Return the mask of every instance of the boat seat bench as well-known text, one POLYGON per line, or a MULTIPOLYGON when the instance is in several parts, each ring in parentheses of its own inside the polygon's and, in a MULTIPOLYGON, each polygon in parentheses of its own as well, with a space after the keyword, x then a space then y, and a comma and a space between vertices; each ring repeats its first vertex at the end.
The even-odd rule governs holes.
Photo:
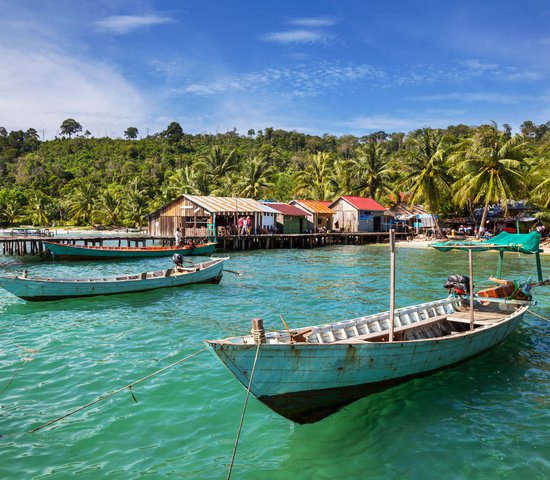
MULTIPOLYGON (((455 317, 451 314, 445 314, 432 317, 424 320, 401 326, 395 327, 394 329, 394 333, 400 333, 436 323, 445 320, 461 323, 470 323, 470 321, 462 318, 455 317)), ((389 334, 388 329, 383 331, 378 331, 356 336, 341 340, 336 341, 331 343, 337 344, 358 342, 359 343, 375 338, 378 338, 389 334)), ((489 323, 486 321, 474 321, 474 325, 479 326, 484 326, 489 323)))

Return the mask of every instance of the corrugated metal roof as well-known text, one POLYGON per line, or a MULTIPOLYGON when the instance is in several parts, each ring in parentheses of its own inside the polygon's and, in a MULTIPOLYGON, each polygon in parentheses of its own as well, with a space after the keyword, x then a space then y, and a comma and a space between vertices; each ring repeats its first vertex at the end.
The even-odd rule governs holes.
POLYGON ((184 197, 190 201, 198 205, 210 213, 222 214, 245 213, 255 213, 259 212, 264 213, 278 213, 277 211, 253 199, 234 197, 219 197, 203 196, 189 195, 185 194, 184 197))
POLYGON ((335 212, 325 205, 325 202, 320 201, 308 200, 292 200, 291 204, 304 207, 308 212, 318 214, 334 214, 335 212))
POLYGON ((298 208, 288 204, 284 203, 269 202, 269 206, 280 213, 284 215, 293 216, 299 216, 306 217, 306 213, 302 210, 298 208))
MULTIPOLYGON (((387 209, 383 206, 371 198, 354 196, 341 196, 340 198, 346 201, 350 204, 356 208, 360 210, 381 211, 386 211, 387 209)), ((339 199, 332 203, 332 204, 336 203, 339 199)))

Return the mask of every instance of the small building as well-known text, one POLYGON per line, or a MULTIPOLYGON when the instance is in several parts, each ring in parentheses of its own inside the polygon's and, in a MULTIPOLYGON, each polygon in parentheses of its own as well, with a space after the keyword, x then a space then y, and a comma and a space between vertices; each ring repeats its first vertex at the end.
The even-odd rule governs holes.
POLYGON ((148 233, 152 236, 170 237, 174 235, 177 228, 181 228, 183 237, 208 237, 208 224, 215 226, 218 235, 231 234, 238 234, 238 226, 239 218, 245 218, 250 217, 251 223, 250 233, 255 233, 262 229, 273 229, 275 225, 275 217, 279 212, 253 199, 232 197, 217 197, 189 195, 184 194, 148 215, 148 233))
POLYGON ((306 214, 307 222, 307 232, 316 232, 332 230, 334 211, 328 207, 327 202, 310 200, 292 200, 289 204, 301 210, 306 214))
POLYGON ((269 207, 279 212, 276 217, 276 229, 277 233, 296 234, 304 233, 307 229, 307 216, 304 211, 292 205, 286 203, 266 202, 269 207))
POLYGON ((391 217, 387 208, 370 198, 351 196, 342 196, 330 204, 330 209, 334 211, 334 227, 335 231, 351 232, 376 232, 387 231, 389 222, 386 219, 391 217))
POLYGON ((405 202, 399 202, 390 208, 390 212, 394 218, 395 227, 397 231, 404 231, 412 233, 419 233, 426 230, 433 230, 435 226, 433 216, 429 213, 421 205, 409 205, 405 202))

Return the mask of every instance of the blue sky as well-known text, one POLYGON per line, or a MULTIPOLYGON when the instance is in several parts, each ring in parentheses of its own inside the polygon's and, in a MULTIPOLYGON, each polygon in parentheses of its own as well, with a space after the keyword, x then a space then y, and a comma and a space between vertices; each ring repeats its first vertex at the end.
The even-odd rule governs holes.
POLYGON ((546 0, 379 1, 363 0, 192 1, 112 0, 107 1, 49 0, 0 0, 0 125, 9 130, 34 128, 47 139, 56 135, 63 120, 72 117, 95 136, 122 137, 126 127, 136 126, 142 135, 163 131, 171 121, 178 121, 186 133, 223 132, 236 128, 239 133, 271 127, 314 134, 363 135, 377 130, 406 132, 421 127, 443 127, 456 124, 478 125, 492 121, 509 124, 516 130, 525 119, 540 123, 550 121, 550 2, 546 0))

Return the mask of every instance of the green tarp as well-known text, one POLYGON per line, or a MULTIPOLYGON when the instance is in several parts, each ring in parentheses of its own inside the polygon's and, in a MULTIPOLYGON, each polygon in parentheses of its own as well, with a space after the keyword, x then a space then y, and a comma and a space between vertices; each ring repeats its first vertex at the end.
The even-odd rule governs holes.
POLYGON ((518 252, 528 254, 539 253, 540 235, 537 231, 526 234, 514 234, 503 232, 494 237, 483 241, 458 241, 436 242, 429 245, 441 251, 449 251, 453 249, 471 249, 475 251, 497 250, 518 252))

